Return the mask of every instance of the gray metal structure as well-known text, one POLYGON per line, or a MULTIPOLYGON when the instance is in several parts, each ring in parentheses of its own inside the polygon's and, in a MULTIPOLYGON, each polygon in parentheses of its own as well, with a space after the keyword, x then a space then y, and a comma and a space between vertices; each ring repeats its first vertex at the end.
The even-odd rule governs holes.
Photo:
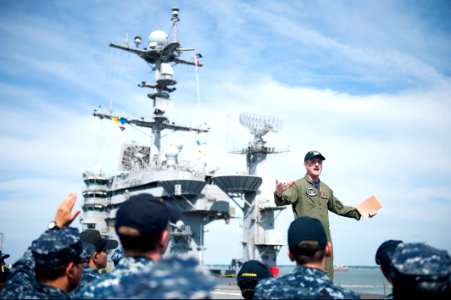
MULTIPOLYGON (((281 126, 282 121, 270 116, 265 116, 246 113, 240 114, 240 121, 241 125, 248 128, 253 136, 253 140, 249 142, 248 147, 237 151, 229 151, 232 153, 246 155, 247 168, 249 176, 253 176, 256 185, 258 181, 258 187, 253 189, 244 189, 238 192, 236 187, 238 183, 228 185, 236 188, 229 191, 222 187, 229 195, 233 199, 242 199, 243 205, 237 204, 243 213, 243 255, 242 262, 250 260, 260 260, 270 267, 278 265, 276 259, 280 249, 284 245, 282 233, 275 229, 276 212, 280 212, 287 207, 276 207, 273 200, 273 187, 266 171, 266 159, 269 154, 283 153, 289 151, 288 149, 277 149, 273 147, 267 147, 263 136, 269 132, 277 132, 281 126)), ((248 180, 243 178, 241 181, 248 180)))
POLYGON ((214 176, 214 172, 194 168, 190 163, 178 159, 183 145, 166 145, 162 151, 162 134, 164 130, 195 132, 199 133, 208 132, 210 128, 202 128, 182 126, 170 121, 165 115, 166 110, 171 104, 170 94, 175 90, 172 65, 180 63, 199 67, 194 48, 181 48, 176 36, 177 24, 179 20, 179 9, 172 8, 172 38, 170 42, 167 33, 159 30, 150 33, 148 47, 138 48, 142 42, 141 37, 135 37, 135 48, 110 43, 111 47, 134 53, 146 61, 155 73, 155 83, 142 82, 137 86, 153 90, 147 96, 153 101, 153 114, 151 119, 131 119, 94 110, 93 115, 101 119, 109 119, 126 123, 135 126, 151 129, 151 139, 149 145, 140 145, 133 143, 123 145, 119 165, 119 172, 112 176, 107 176, 99 169, 84 173, 83 178, 86 186, 83 192, 84 200, 82 207, 83 212, 81 220, 82 229, 93 228, 98 230, 105 236, 116 238, 114 227, 115 214, 119 206, 132 195, 139 193, 150 193, 180 208, 182 212, 181 220, 171 227, 171 239, 168 253, 175 254, 194 255, 203 263, 204 239, 204 226, 219 219, 228 223, 230 219, 235 217, 235 207, 230 205, 232 199, 243 211, 243 257, 236 260, 242 262, 251 259, 259 259, 271 266, 275 266, 278 249, 283 245, 282 238, 274 229, 274 211, 281 209, 273 206, 269 196, 261 191, 262 177, 259 176, 258 167, 265 161, 266 155, 275 152, 274 148, 266 148, 261 137, 268 131, 258 129, 253 143, 241 153, 248 155, 248 175, 214 176), (188 51, 193 53, 193 60, 183 60, 181 54, 188 51))

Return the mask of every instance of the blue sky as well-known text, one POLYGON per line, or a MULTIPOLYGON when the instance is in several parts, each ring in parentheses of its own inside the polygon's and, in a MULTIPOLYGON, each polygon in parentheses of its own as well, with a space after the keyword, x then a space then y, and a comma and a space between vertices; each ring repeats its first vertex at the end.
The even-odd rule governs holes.
MULTIPOLYGON (((156 29, 170 31, 170 13, 173 5, 181 9, 178 36, 182 46, 196 48, 203 56, 204 67, 198 72, 200 87, 199 102, 193 68, 186 66, 175 67, 175 77, 179 84, 172 97, 177 108, 169 117, 181 123, 196 125, 205 121, 212 129, 207 136, 207 161, 212 170, 218 166, 223 175, 245 170, 245 157, 228 154, 226 150, 245 147, 251 137, 247 129, 239 125, 239 113, 244 112, 275 116, 283 120, 283 127, 277 134, 270 133, 265 136, 271 146, 292 149, 288 154, 269 158, 267 164, 270 187, 275 179, 294 180, 304 175, 302 158, 308 150, 318 149, 326 156, 322 178, 345 204, 354 206, 374 193, 385 206, 374 219, 358 221, 330 215, 336 263, 355 265, 373 265, 376 248, 386 239, 401 239, 408 242, 426 242, 435 247, 450 251, 451 171, 450 147, 451 111, 451 4, 447 1, 131 1, 0 1, 0 109, 2 116, 0 159, 0 230, 5 236, 3 251, 11 254, 10 262, 15 261, 53 218, 56 207, 68 191, 77 192, 81 206, 82 173, 98 165, 109 174, 118 167, 121 143, 133 140, 144 143, 149 139, 132 127, 121 133, 113 122, 101 121, 91 116, 92 110, 100 105, 107 109, 111 102, 114 112, 132 117, 150 117, 151 104, 143 90, 136 88, 136 83, 154 78, 149 69, 138 57, 107 47, 110 42, 123 43, 127 32, 131 43, 134 36, 140 34, 145 42, 149 33, 156 29)), ((241 255, 239 220, 233 220, 229 226, 220 221, 207 225, 205 263, 227 263, 241 255)), ((289 208, 278 216, 276 227, 285 234, 293 217, 289 208)), ((185 139, 184 158, 195 158, 195 136, 176 137, 185 139)), ((277 260, 282 264, 289 263, 284 246, 277 260)))

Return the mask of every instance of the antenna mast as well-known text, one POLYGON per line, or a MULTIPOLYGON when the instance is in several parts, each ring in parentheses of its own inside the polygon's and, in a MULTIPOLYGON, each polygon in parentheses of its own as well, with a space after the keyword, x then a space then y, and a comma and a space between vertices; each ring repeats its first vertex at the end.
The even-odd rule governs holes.
POLYGON ((269 132, 278 132, 282 125, 282 121, 274 116, 265 116, 248 113, 240 113, 240 124, 249 129, 254 138, 249 144, 247 148, 243 149, 239 154, 246 154, 247 160, 248 174, 253 175, 257 175, 257 166, 265 160, 267 155, 271 154, 287 152, 290 150, 277 149, 273 147, 265 147, 266 141, 263 140, 263 136, 269 132))

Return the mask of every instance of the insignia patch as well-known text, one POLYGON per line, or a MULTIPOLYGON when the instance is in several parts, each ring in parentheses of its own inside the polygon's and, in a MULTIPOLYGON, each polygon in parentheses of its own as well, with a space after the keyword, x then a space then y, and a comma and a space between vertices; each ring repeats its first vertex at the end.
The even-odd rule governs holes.
POLYGON ((323 198, 328 198, 328 196, 327 192, 320 192, 320 197, 323 198))
POLYGON ((317 195, 317 191, 315 189, 311 188, 308 188, 306 192, 308 196, 315 196, 317 195))

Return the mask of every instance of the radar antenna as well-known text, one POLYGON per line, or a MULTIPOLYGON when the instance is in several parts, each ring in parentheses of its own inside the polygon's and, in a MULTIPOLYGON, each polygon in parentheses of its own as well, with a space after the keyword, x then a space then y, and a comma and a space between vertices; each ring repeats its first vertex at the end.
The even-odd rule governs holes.
POLYGON ((240 113, 240 124, 245 127, 249 128, 253 135, 261 137, 267 133, 271 131, 276 133, 282 126, 282 121, 274 116, 267 116, 257 115, 249 113, 240 113))
POLYGON ((240 114, 240 124, 243 126, 248 128, 254 137, 253 141, 249 142, 248 147, 243 149, 240 151, 231 151, 231 153, 240 154, 246 154, 247 158, 248 174, 255 176, 257 165, 265 160, 268 154, 272 154, 288 152, 290 149, 277 149, 273 147, 265 147, 266 142, 262 137, 269 132, 278 132, 282 127, 282 120, 273 116, 258 115, 245 112, 240 114))

